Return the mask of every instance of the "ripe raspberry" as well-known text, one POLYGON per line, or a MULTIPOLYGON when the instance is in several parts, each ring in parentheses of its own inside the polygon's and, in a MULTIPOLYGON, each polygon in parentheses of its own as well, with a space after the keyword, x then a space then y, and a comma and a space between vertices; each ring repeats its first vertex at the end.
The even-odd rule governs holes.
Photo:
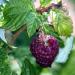
POLYGON ((58 53, 59 49, 59 45, 58 42, 55 37, 49 35, 39 34, 38 36, 33 39, 30 46, 30 51, 31 49, 32 54, 36 59, 36 61, 39 65, 43 67, 47 67, 51 66, 51 65, 55 58, 58 53))

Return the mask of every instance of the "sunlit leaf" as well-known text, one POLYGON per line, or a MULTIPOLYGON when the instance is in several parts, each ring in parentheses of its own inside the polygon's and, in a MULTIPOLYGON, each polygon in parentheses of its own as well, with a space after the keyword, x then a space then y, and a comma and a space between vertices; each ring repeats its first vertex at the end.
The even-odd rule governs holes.
POLYGON ((37 30, 40 25, 40 23, 41 23, 38 15, 34 13, 30 13, 27 17, 26 19, 27 25, 27 31, 29 36, 31 36, 36 32, 36 28, 37 30))
POLYGON ((66 14, 65 16, 65 13, 60 10, 55 10, 55 11, 57 15, 55 19, 54 24, 55 30, 60 34, 58 35, 65 36, 70 36, 72 32, 73 28, 72 26, 72 22, 70 18, 70 16, 69 18, 66 14))

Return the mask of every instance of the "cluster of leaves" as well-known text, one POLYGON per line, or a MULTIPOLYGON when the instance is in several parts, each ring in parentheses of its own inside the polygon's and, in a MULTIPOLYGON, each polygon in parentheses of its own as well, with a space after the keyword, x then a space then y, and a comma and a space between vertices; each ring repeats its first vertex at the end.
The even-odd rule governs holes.
POLYGON ((40 23, 39 15, 37 15, 37 14, 33 6, 32 7, 33 3, 32 5, 32 0, 20 0, 22 1, 18 0, 10 0, 6 5, 3 11, 5 21, 3 27, 3 28, 7 29, 11 29, 9 30, 14 31, 20 28, 21 26, 26 25, 27 27, 27 29, 29 36, 32 36, 35 32, 38 27, 39 27, 40 23))
MULTIPOLYGON (((31 37, 36 31, 36 29, 37 29, 41 26, 39 25, 43 25, 44 21, 48 20, 46 19, 47 20, 44 19, 43 21, 44 16, 43 18, 42 15, 38 14, 34 8, 33 5, 33 1, 32 0, 28 0, 27 2, 27 0, 23 0, 19 1, 20 0, 16 0, 12 1, 14 0, 9 0, 9 2, 8 2, 3 10, 4 22, 3 26, 2 27, 6 29, 8 29, 12 31, 15 31, 22 27, 24 24, 27 28, 27 31, 29 36, 31 37)), ((60 36, 61 35, 63 31, 64 34, 62 35, 71 35, 69 34, 73 31, 71 30, 72 28, 70 22, 69 24, 70 21, 68 17, 63 16, 63 13, 62 13, 58 11, 54 11, 58 13, 57 16, 58 14, 58 19, 55 21, 59 23, 55 23, 58 25, 55 25, 56 27, 55 29, 59 29, 55 32, 59 31, 58 32, 60 36), (66 26, 64 28, 62 27, 64 29, 61 29, 61 26, 66 26), (65 28, 68 26, 70 28, 65 28), (60 19, 60 21, 57 20, 60 19), (68 20, 65 20, 66 19, 68 20), (57 27, 58 26, 58 28, 57 27)), ((46 2, 49 2, 49 0, 47 1, 41 0, 42 4, 44 3, 49 4, 46 2)))

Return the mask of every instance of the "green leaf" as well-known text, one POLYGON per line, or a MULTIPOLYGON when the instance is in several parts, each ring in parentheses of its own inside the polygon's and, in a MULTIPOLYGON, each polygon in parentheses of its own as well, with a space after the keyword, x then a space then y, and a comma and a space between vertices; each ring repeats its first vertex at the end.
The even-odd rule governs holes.
POLYGON ((46 6, 51 3, 49 2, 52 0, 40 0, 42 6, 46 6))
POLYGON ((46 24, 44 25, 43 26, 43 31, 47 34, 51 34, 49 33, 54 32, 54 30, 53 26, 48 26, 50 25, 46 24))
POLYGON ((31 11, 33 7, 32 4, 32 0, 9 0, 9 1, 6 5, 4 9, 4 16, 6 17, 10 17, 11 19, 13 15, 19 15, 24 14, 30 11, 30 9, 31 11))
POLYGON ((69 17, 66 15, 65 14, 63 11, 59 10, 55 10, 55 11, 57 15, 55 19, 54 25, 55 29, 59 34, 59 35, 64 36, 70 36, 72 32, 73 28, 72 26, 72 22, 70 18, 71 17, 69 17))
POLYGON ((25 19, 26 15, 20 15, 15 17, 14 15, 14 19, 12 16, 12 19, 8 20, 3 26, 3 28, 8 29, 12 31, 16 31, 17 30, 22 26, 25 24, 25 19))
POLYGON ((8 30, 14 31, 18 29, 27 22, 25 22, 25 18, 26 18, 28 13, 33 10, 34 11, 32 4, 32 0, 9 0, 9 1, 6 5, 3 11, 4 18, 5 24, 4 22, 3 28, 10 29, 8 30))
POLYGON ((11 71, 9 65, 8 59, 7 50, 3 48, 0 48, 0 75, 11 75, 11 71))
POLYGON ((30 38, 36 31, 36 29, 40 28, 39 27, 41 22, 39 16, 38 17, 37 13, 34 13, 32 12, 27 16, 26 21, 27 27, 27 31, 30 38))
POLYGON ((37 75, 39 74, 36 74, 36 70, 34 66, 30 63, 28 59, 25 59, 22 69, 22 71, 21 75, 37 75))

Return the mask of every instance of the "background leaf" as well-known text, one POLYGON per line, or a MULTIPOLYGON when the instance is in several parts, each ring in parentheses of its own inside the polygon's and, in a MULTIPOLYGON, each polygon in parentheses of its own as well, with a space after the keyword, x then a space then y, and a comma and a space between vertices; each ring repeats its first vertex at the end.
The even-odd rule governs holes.
POLYGON ((39 74, 36 74, 36 70, 33 65, 28 61, 30 60, 25 59, 22 69, 22 71, 21 75, 37 75, 39 74))
MULTIPOLYGON (((75 48, 73 46, 73 49, 69 57, 68 61, 64 64, 61 66, 63 66, 61 70, 59 75, 75 75, 75 70, 74 72, 75 68, 75 65, 74 67, 75 59, 74 61, 75 57, 75 48)), ((74 45, 75 47, 75 42, 74 45)))
POLYGON ((7 51, 7 50, 3 48, 0 48, 0 75, 11 75, 11 70, 9 66, 8 56, 7 51))
POLYGON ((75 68, 75 65, 74 67, 75 59, 74 61, 75 55, 75 40, 74 38, 74 43, 73 48, 70 54, 69 58, 66 63, 61 64, 55 63, 53 64, 52 71, 53 75, 75 75, 75 70, 74 72, 75 68))
POLYGON ((19 47, 15 49, 13 49, 13 53, 11 54, 13 54, 15 58, 17 58, 22 61, 24 61, 25 58, 31 58, 31 53, 29 49, 29 47, 19 47))

